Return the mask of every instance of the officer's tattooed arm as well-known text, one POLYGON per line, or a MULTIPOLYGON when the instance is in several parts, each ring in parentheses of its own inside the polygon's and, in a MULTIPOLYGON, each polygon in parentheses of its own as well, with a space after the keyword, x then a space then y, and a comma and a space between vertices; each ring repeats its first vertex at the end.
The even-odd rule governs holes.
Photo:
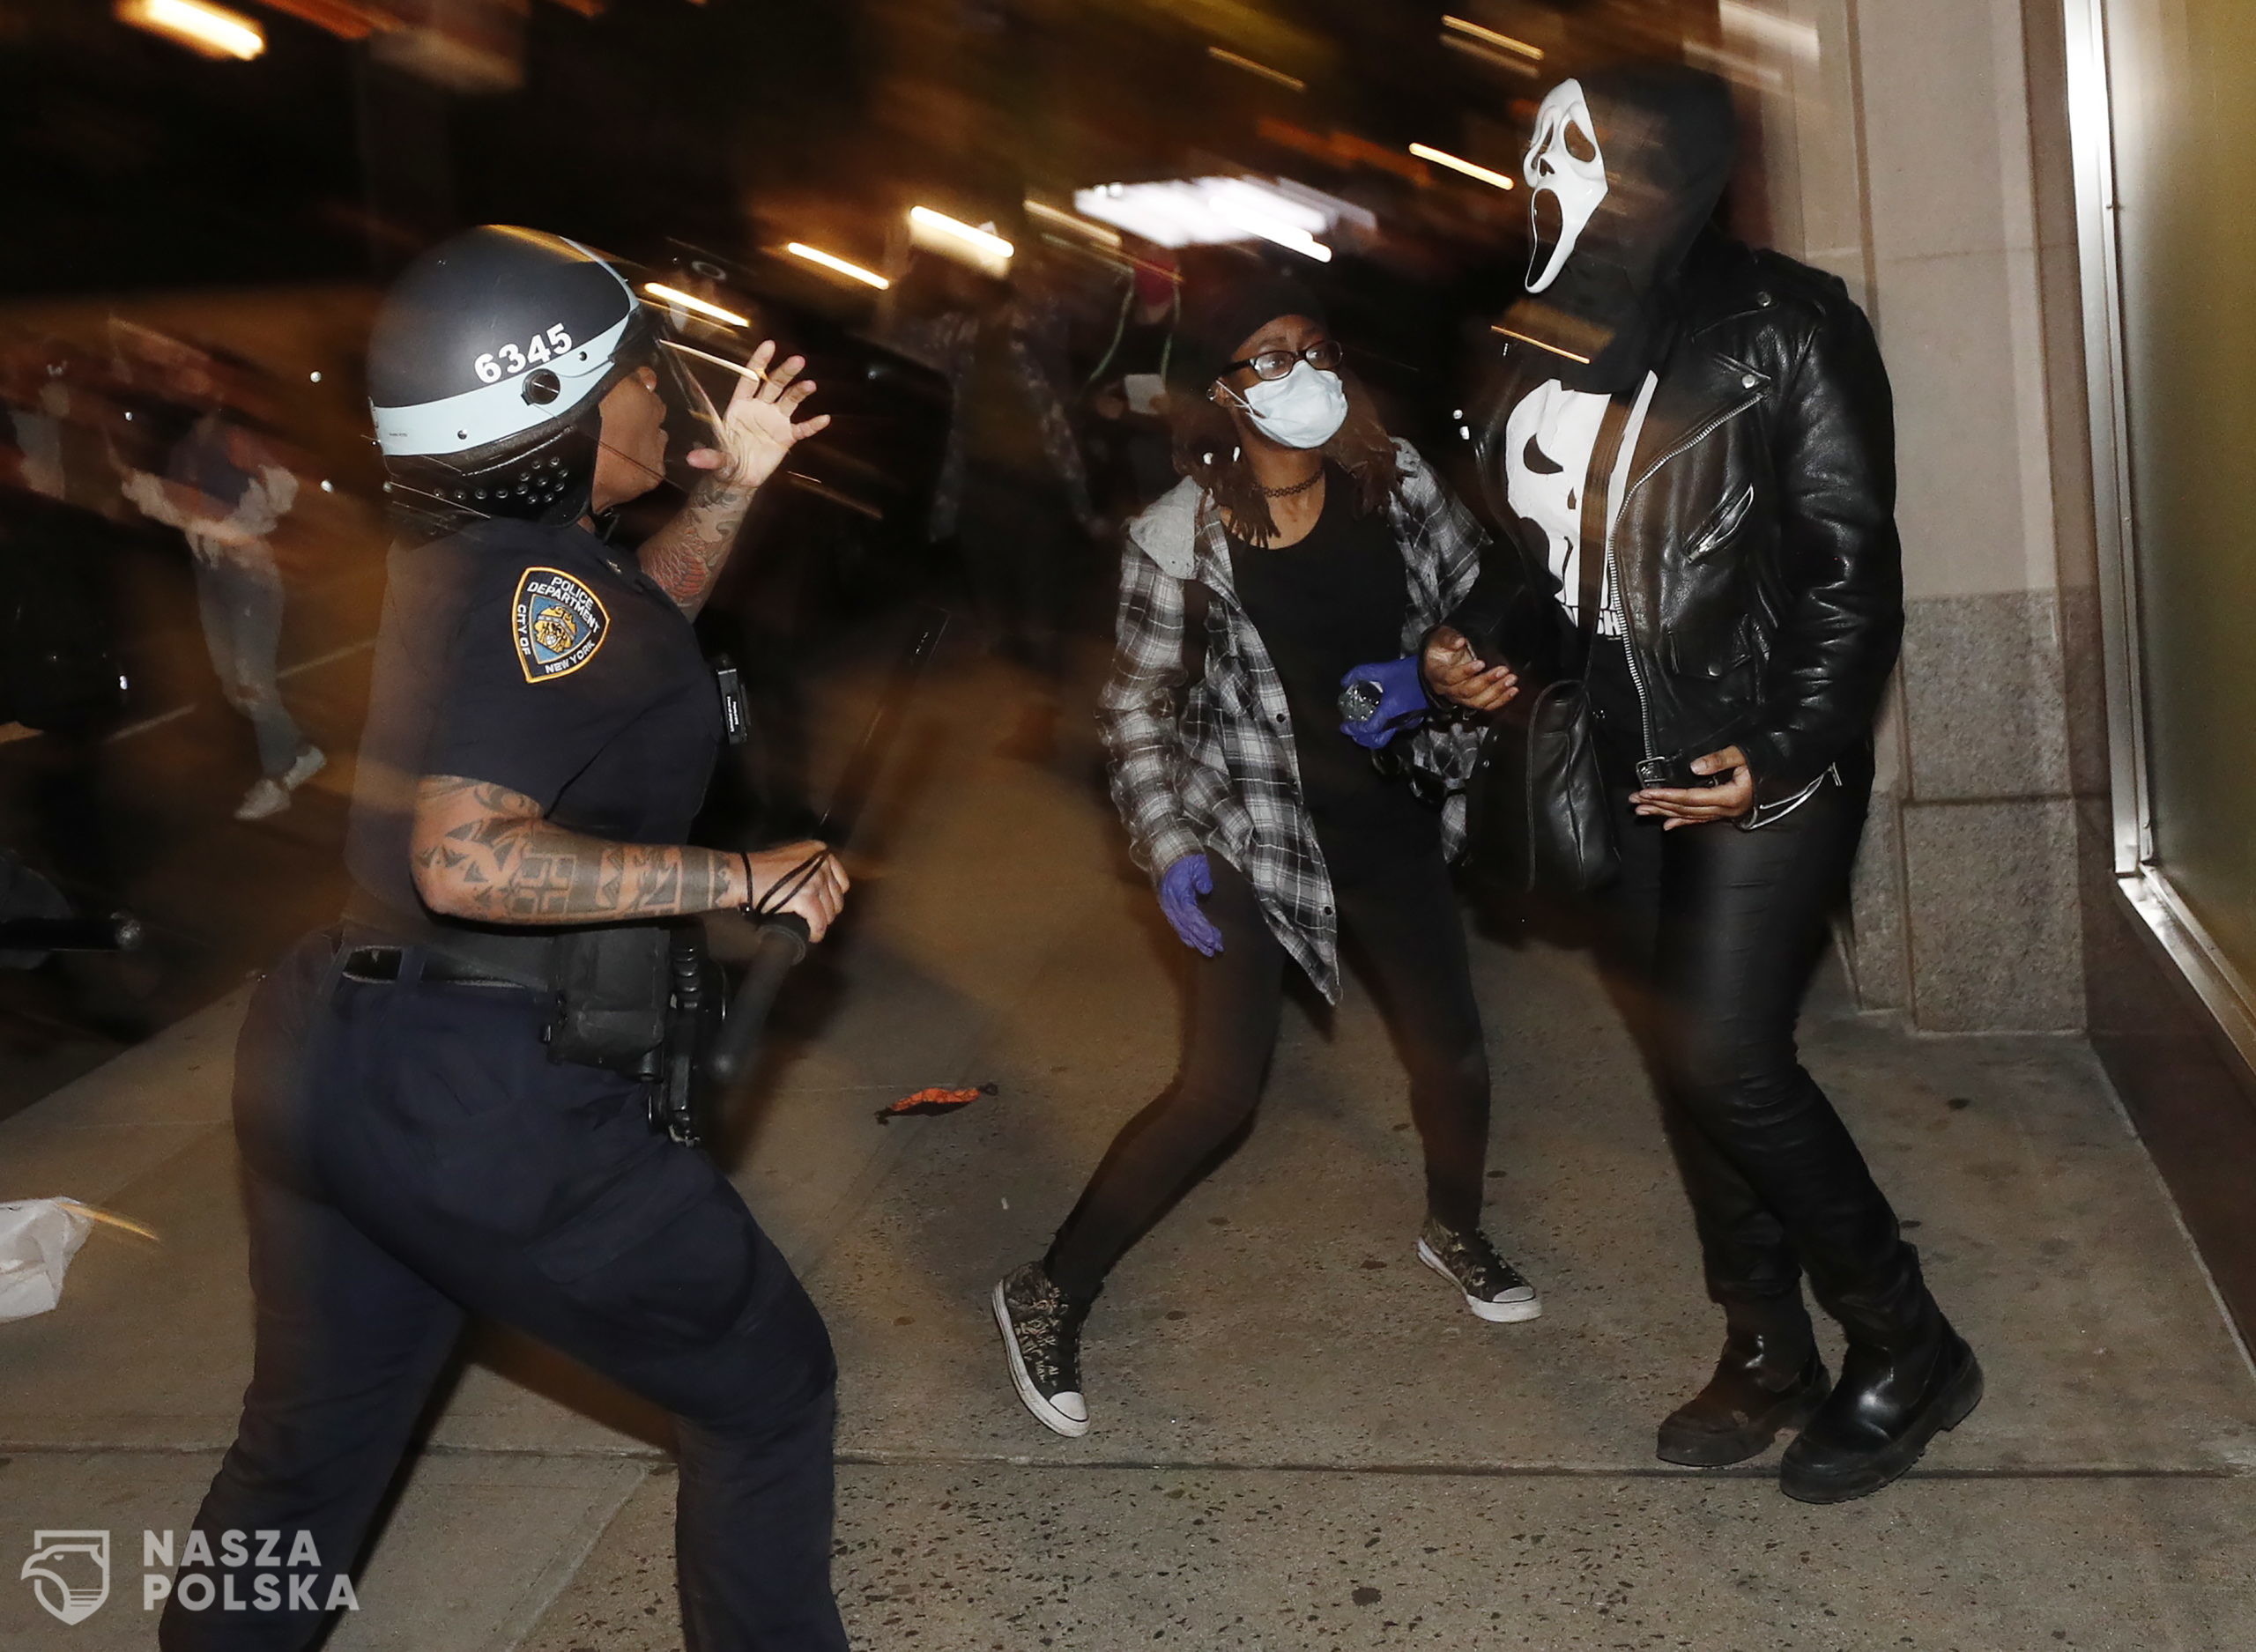
POLYGON ((450 776, 426 776, 419 787, 412 835, 412 870, 418 891, 430 908, 446 915, 501 923, 565 923, 695 914, 739 903, 746 898, 744 864, 737 856, 695 847, 626 844, 576 833, 546 821, 537 801, 499 785, 450 776))
POLYGON ((709 478, 695 486, 686 507, 639 549, 638 558, 644 569, 686 614, 694 617, 701 610, 724 567, 753 495, 753 488, 732 485, 709 478))
MULTIPOLYGON (((424 776, 419 783, 411 846, 412 876, 418 893, 432 910, 447 916, 506 924, 573 924, 693 915, 740 906, 769 891, 823 847, 810 841, 759 851, 745 856, 691 846, 633 844, 590 837, 547 822, 537 801, 500 785, 455 776, 424 776)), ((782 907, 804 918, 817 939, 838 910, 849 882, 835 860, 826 860, 782 907)))

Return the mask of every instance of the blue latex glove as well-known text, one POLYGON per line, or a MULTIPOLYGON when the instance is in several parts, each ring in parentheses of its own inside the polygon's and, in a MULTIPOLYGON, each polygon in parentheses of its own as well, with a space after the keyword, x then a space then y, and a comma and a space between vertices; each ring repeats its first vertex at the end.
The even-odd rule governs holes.
POLYGON ((1199 897, 1212 893, 1213 886, 1208 857, 1201 853, 1179 858, 1166 868, 1160 881, 1159 899, 1163 913, 1183 943, 1209 958, 1223 951, 1223 937, 1198 905, 1199 897))
POLYGON ((1431 707, 1423 685, 1417 656, 1406 656, 1386 662, 1354 667, 1341 678, 1342 689, 1355 682, 1375 683, 1382 690, 1378 707, 1364 719, 1342 723, 1341 731, 1358 745, 1374 752, 1386 745, 1397 732, 1422 722, 1431 707))

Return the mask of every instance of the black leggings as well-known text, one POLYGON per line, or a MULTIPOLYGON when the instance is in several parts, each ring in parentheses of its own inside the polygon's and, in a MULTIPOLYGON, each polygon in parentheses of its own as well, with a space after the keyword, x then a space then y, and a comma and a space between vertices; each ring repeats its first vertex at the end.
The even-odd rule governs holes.
POLYGON ((1869 780, 1825 784, 1785 817, 1751 832, 1722 821, 1663 832, 1658 819, 1634 815, 1636 702, 1618 646, 1599 643, 1588 675, 1593 707, 1599 711, 1599 748, 1615 797, 1622 876, 1604 895, 1614 981, 1657 1076, 1667 1131, 1694 1211, 1711 1296, 1725 1308, 1797 1297, 1805 1268, 1820 1302, 1852 1327, 1883 1331, 1925 1302, 1915 1253, 1899 1236, 1896 1218, 1833 1105, 1799 1061, 1795 1033, 1801 999, 1825 942, 1829 917, 1844 896, 1866 815, 1869 780))
MULTIPOLYGON (((1184 1053, 1176 1080, 1121 1130, 1052 1245, 1044 1266, 1069 1296, 1091 1300, 1115 1263, 1250 1123, 1279 1028, 1287 955, 1268 928, 1252 890, 1237 869, 1213 856, 1213 893, 1203 905, 1225 941, 1218 957, 1192 959, 1184 1053)), ((1480 1220, 1489 1102, 1487 1058, 1458 910, 1444 862, 1437 852, 1391 863, 1368 879, 1334 890, 1342 931, 1356 945, 1410 1075, 1412 1112, 1424 1146, 1429 1213, 1452 1228, 1471 1229, 1480 1220)))

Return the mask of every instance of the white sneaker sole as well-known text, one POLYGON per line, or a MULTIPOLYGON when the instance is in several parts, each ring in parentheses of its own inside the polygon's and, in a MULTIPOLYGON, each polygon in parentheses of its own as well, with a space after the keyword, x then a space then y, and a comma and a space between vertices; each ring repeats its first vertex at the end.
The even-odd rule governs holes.
POLYGON ((287 810, 291 804, 290 794, 278 788, 271 796, 255 798, 249 795, 233 813, 234 819, 247 822, 269 819, 287 810))
POLYGON ((327 766, 326 754, 319 748, 309 746, 278 782, 286 792, 293 792, 308 782, 327 766))
POLYGON ((1003 1338, 1013 1385, 1023 1404, 1039 1421, 1057 1433, 1072 1439, 1087 1434, 1091 1425, 1087 1419, 1075 1419, 1052 1404, 1030 1380, 1009 1315, 1003 1282, 998 1281, 990 1296, 992 1313, 1003 1338))
POLYGON ((1487 1301, 1466 1293, 1457 1278, 1422 1237, 1416 1247, 1419 1259, 1459 1291, 1472 1314, 1488 1322, 1520 1322, 1540 1318, 1542 1309, 1540 1296, 1530 1286, 1525 1299, 1487 1301))

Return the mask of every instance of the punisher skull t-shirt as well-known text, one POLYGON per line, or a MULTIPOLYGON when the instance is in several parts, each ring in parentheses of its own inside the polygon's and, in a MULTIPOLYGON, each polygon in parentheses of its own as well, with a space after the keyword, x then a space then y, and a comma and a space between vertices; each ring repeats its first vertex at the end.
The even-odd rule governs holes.
MULTIPOLYGON (((1559 598, 1570 619, 1579 620, 1583 554, 1604 556, 1604 544, 1585 547, 1582 539, 1585 494, 1592 486, 1605 489, 1606 521, 1617 514, 1632 476, 1635 450, 1656 381, 1649 373, 1629 411, 1610 476, 1593 476, 1595 451, 1610 399, 1606 394, 1567 389, 1558 378, 1538 384, 1511 407, 1506 417, 1504 454, 1507 502, 1513 513, 1542 537, 1547 567, 1561 587, 1559 598)), ((1601 601, 1597 629, 1600 635, 1621 636, 1622 630, 1609 568, 1601 574, 1601 601)))

